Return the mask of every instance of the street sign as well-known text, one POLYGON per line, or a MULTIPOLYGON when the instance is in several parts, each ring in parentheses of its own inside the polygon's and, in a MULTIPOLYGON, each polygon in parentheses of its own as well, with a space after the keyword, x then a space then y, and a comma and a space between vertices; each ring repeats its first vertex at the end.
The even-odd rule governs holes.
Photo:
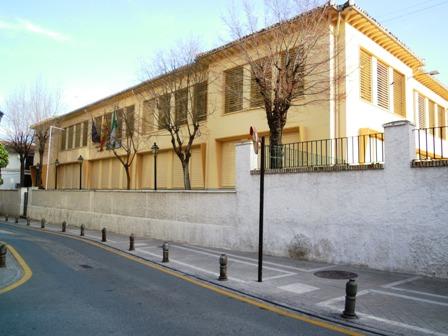
POLYGON ((251 126, 250 129, 250 134, 252 138, 253 146, 255 154, 259 154, 258 153, 259 142, 258 133, 255 127, 251 126))

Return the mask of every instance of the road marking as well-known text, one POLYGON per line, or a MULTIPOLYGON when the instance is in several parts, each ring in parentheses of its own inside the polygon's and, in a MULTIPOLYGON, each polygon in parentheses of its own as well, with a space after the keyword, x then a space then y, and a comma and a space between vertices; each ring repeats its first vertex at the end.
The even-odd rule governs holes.
MULTIPOLYGON (((96 240, 100 240, 102 238, 95 236, 86 234, 85 237, 91 238, 96 240)), ((106 244, 107 242, 116 243, 120 243, 120 242, 108 239, 107 238, 106 244)))
MULTIPOLYGON (((335 267, 335 265, 332 265, 320 267, 312 269, 306 269, 298 267, 285 265, 267 261, 263 261, 263 264, 267 264, 279 267, 284 268, 290 269, 303 272, 310 273, 322 270, 330 269, 335 267)), ((254 258, 246 257, 228 253, 226 252, 225 254, 232 257, 250 261, 251 261, 257 264, 258 260, 254 258)), ((202 250, 204 251, 213 252, 218 254, 225 253, 206 248, 194 246, 192 249, 202 250)))
POLYGON ((385 291, 372 289, 371 292, 372 292, 385 295, 397 297, 411 300, 416 301, 428 303, 436 305, 444 306, 448 307, 448 303, 444 303, 439 301, 434 301, 432 300, 415 297, 395 293, 387 292, 385 291))
POLYGON ((397 281, 381 286, 383 288, 389 288, 393 287, 406 283, 411 282, 416 280, 421 279, 421 276, 416 276, 414 277, 408 278, 403 280, 397 281))
POLYGON ((46 232, 50 234, 56 235, 73 239, 89 244, 143 265, 159 271, 173 276, 190 283, 209 290, 224 296, 246 303, 283 316, 297 320, 325 329, 341 333, 342 334, 350 336, 363 336, 360 332, 355 331, 342 326, 321 320, 316 318, 310 317, 298 312, 288 310, 284 308, 243 295, 232 290, 208 283, 204 281, 187 276, 173 269, 168 268, 155 262, 133 255, 118 249, 101 243, 96 241, 82 239, 78 237, 69 235, 64 235, 63 233, 48 231, 42 231, 35 228, 25 227, 27 229, 42 232, 46 232))
POLYGON ((298 274, 296 273, 290 273, 286 274, 282 274, 274 276, 268 277, 263 277, 263 281, 275 280, 276 279, 288 277, 293 276, 298 274))
POLYGON ((4 230, 0 230, 0 234, 1 233, 9 235, 15 235, 15 233, 8 231, 4 230))
POLYGON ((416 326, 410 325, 400 322, 386 319, 371 315, 362 313, 357 313, 358 316, 364 318, 374 320, 382 323, 386 323, 395 326, 407 329, 409 329, 423 333, 435 336, 448 336, 448 334, 442 333, 416 326))
MULTIPOLYGON (((413 330, 427 334, 437 336, 448 336, 448 334, 438 332, 416 326, 410 325, 404 323, 386 319, 375 316, 369 314, 356 312, 358 316, 364 318, 374 320, 379 322, 386 323, 391 325, 413 330)), ((344 296, 340 297, 321 302, 316 305, 326 307, 334 311, 342 312, 342 307, 335 307, 333 304, 339 301, 343 301, 345 298, 344 296)), ((357 297, 377 291, 373 290, 361 290, 357 295, 357 297)))
POLYGON ((25 261, 17 251, 10 245, 6 244, 9 252, 11 253, 16 260, 23 271, 23 274, 21 278, 17 281, 1 289, 0 290, 0 294, 2 294, 12 290, 22 285, 29 280, 32 276, 32 272, 30 268, 25 261))
MULTIPOLYGON (((218 275, 218 273, 217 272, 213 272, 193 265, 182 262, 176 260, 170 259, 170 262, 174 263, 197 270, 204 273, 213 275, 213 276, 217 277, 218 275)), ((150 252, 138 249, 140 251, 139 252, 150 255, 155 257, 159 257, 161 256, 150 252)), ((228 277, 229 280, 231 280, 242 283, 246 283, 248 282, 237 278, 232 277, 228 277)))
MULTIPOLYGON (((187 250, 192 251, 196 253, 219 258, 219 254, 215 254, 201 251, 197 251, 193 249, 182 246, 175 245, 171 245, 172 247, 187 250)), ((274 271, 289 274, 287 275, 291 275, 294 273, 283 270, 280 269, 267 266, 263 266, 264 269, 266 269, 274 271)), ((233 259, 230 261, 257 267, 257 264, 252 262, 245 261, 236 259, 233 259)), ((230 256, 232 255, 228 254, 226 255, 230 256)))
POLYGON ((144 243, 135 243, 135 247, 143 247, 148 245, 144 243))
POLYGON ((291 292, 298 294, 302 294, 313 291, 318 290, 319 288, 300 283, 294 283, 284 286, 278 287, 278 288, 286 291, 291 292))
POLYGON ((390 287, 389 289, 393 290, 406 292, 416 294, 428 296, 435 297, 435 298, 448 299, 448 296, 436 294, 431 293, 422 291, 413 290, 396 287, 390 287))

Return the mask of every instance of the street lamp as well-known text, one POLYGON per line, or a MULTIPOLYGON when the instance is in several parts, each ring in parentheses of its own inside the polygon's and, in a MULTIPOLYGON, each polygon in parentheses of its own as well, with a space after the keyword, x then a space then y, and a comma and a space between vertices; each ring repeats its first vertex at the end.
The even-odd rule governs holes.
POLYGON ((40 175, 41 167, 40 163, 37 163, 35 167, 36 167, 36 187, 40 188, 39 187, 40 181, 39 182, 40 178, 40 175))
POLYGON ((59 162, 57 158, 54 163, 55 165, 55 190, 57 190, 58 176, 58 167, 60 163, 59 162))
POLYGON ((82 190, 82 169, 84 158, 80 155, 77 160, 79 162, 80 166, 79 177, 80 175, 79 184, 79 190, 82 190))
POLYGON ((157 190, 157 156, 159 149, 155 141, 153 145, 151 148, 154 158, 154 190, 157 190))

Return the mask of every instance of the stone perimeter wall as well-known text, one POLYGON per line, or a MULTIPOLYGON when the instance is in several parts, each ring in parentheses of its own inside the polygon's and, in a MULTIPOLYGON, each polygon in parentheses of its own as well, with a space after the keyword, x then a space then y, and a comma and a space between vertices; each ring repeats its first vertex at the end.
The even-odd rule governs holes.
MULTIPOLYGON (((363 170, 287 173, 265 175, 265 252, 272 255, 290 256, 329 262, 363 265, 382 270, 399 271, 448 278, 448 166, 413 168, 410 163, 416 155, 412 123, 399 121, 385 125, 385 165, 363 170)), ((69 225, 85 224, 87 228, 100 229, 104 227, 119 233, 142 235, 165 240, 248 251, 256 251, 258 235, 259 175, 253 174, 256 162, 250 142, 236 147, 236 191, 195 191, 187 192, 165 191, 32 191, 29 209, 30 216, 37 219, 44 217, 51 222, 67 221, 69 225)))

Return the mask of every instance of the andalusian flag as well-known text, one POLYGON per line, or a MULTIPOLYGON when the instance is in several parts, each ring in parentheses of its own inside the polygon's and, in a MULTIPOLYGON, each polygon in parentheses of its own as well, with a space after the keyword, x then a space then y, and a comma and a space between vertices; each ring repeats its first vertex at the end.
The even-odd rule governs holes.
POLYGON ((117 142, 116 136, 118 125, 118 124, 116 112, 115 110, 112 115, 112 119, 110 135, 110 147, 113 148, 117 148, 118 143, 117 142))

